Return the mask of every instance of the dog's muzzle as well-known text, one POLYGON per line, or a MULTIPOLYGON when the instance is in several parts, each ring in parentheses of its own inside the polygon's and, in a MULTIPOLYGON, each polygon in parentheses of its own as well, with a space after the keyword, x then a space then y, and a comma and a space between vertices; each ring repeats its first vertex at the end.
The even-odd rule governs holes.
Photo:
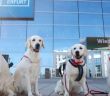
POLYGON ((83 57, 81 56, 79 51, 76 51, 75 54, 76 59, 79 59, 83 57))
POLYGON ((39 52, 40 48, 40 44, 37 43, 35 46, 36 47, 32 50, 35 52, 39 52))

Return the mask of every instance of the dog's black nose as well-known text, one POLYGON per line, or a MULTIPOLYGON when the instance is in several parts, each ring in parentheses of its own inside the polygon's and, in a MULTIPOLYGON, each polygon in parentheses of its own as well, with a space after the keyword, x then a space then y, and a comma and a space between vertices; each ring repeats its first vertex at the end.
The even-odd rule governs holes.
POLYGON ((79 56, 79 51, 74 52, 76 53, 76 56, 79 56))
POLYGON ((36 49, 39 49, 40 48, 40 44, 37 43, 35 46, 36 49))

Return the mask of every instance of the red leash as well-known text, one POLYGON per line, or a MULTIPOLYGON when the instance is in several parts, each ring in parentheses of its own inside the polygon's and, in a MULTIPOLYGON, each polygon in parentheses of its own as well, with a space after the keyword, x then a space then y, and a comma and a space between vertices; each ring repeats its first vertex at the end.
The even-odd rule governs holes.
POLYGON ((90 90, 87 82, 86 83, 88 91, 88 94, 84 95, 87 96, 89 94, 93 94, 91 95, 98 94, 106 94, 108 96, 108 93, 106 92, 94 90, 90 90))

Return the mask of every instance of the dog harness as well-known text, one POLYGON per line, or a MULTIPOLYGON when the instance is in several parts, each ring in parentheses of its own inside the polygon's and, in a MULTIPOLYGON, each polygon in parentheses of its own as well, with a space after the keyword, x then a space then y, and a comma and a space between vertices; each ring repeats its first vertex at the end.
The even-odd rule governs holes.
POLYGON ((77 68, 78 68, 79 73, 76 79, 74 80, 76 81, 80 81, 82 79, 83 73, 83 66, 86 64, 84 63, 83 65, 79 65, 84 62, 83 61, 81 62, 75 62, 75 60, 71 59, 69 61, 71 65, 77 68))
POLYGON ((32 61, 28 56, 24 55, 21 60, 22 60, 24 57, 28 59, 31 64, 32 62, 32 61))

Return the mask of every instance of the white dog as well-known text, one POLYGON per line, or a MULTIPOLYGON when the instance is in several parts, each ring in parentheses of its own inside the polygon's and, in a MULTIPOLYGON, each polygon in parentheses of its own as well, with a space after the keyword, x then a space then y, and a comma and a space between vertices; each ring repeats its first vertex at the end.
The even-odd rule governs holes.
POLYGON ((0 92, 4 92, 2 93, 8 96, 14 96, 14 93, 12 89, 13 83, 13 77, 12 77, 10 72, 9 69, 8 64, 1 54, 0 55, 0 92))
MULTIPOLYGON (((85 46, 81 44, 76 44, 71 48, 70 52, 72 56, 72 57, 68 62, 67 60, 66 67, 66 68, 64 72, 63 79, 62 78, 63 85, 62 83, 63 88, 62 90, 64 91, 64 96, 70 96, 71 90, 76 89, 74 88, 78 88, 78 86, 82 87, 85 95, 87 96, 91 96, 91 94, 89 94, 86 83, 86 71, 85 58, 87 54, 87 50, 85 46)), ((57 84, 56 89, 55 87, 55 92, 58 93, 62 94, 63 92, 62 92, 58 90, 62 87, 59 88, 59 86, 61 86, 60 82, 62 81, 58 81, 57 84)))
MULTIPOLYGON (((107 82, 110 89, 110 57, 108 59, 109 64, 108 62, 107 68, 108 72, 107 70, 108 74, 107 82)), ((109 89, 109 93, 108 96, 110 96, 110 91, 109 89)))
POLYGON ((23 57, 18 65, 14 75, 14 85, 15 85, 18 92, 20 92, 25 91, 28 95, 29 96, 33 96, 33 94, 36 94, 37 96, 41 96, 41 95, 38 90, 38 80, 40 68, 40 51, 41 47, 44 47, 43 39, 39 36, 34 36, 30 37, 27 41, 27 50, 24 55, 23 57))

